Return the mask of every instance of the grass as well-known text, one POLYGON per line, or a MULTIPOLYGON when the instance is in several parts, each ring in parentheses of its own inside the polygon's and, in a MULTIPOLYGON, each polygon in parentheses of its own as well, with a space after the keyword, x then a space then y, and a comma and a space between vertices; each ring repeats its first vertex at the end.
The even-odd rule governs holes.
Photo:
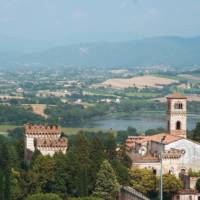
POLYGON ((132 97, 147 97, 151 98, 159 96, 159 93, 155 93, 151 92, 147 93, 149 92, 131 92, 127 93, 127 96, 132 97))
POLYGON ((169 75, 157 74, 158 73, 152 75, 162 78, 165 78, 179 81, 180 79, 181 81, 181 77, 179 77, 175 75, 169 75))
POLYGON ((3 134, 7 134, 8 130, 12 130, 20 126, 12 125, 0 125, 0 135, 3 134))
POLYGON ((82 130, 83 131, 94 132, 105 131, 107 131, 99 128, 76 128, 66 127, 62 127, 62 131, 66 134, 64 135, 74 135, 78 133, 78 132, 82 130))

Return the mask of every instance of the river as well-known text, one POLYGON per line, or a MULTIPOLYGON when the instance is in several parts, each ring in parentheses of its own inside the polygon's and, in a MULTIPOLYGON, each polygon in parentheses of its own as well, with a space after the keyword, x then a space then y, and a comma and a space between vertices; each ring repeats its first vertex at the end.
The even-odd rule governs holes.
MULTIPOLYGON (((91 128, 113 129, 116 130, 125 130, 129 127, 133 127, 137 129, 138 131, 143 132, 149 129, 153 129, 162 127, 166 129, 166 117, 164 113, 154 113, 140 114, 136 113, 138 114, 134 114, 127 116, 113 116, 96 119, 94 119, 85 125, 86 127, 91 128)), ((200 121, 200 115, 192 114, 188 114, 187 119, 187 126, 188 130, 191 130, 195 128, 197 122, 200 121)))

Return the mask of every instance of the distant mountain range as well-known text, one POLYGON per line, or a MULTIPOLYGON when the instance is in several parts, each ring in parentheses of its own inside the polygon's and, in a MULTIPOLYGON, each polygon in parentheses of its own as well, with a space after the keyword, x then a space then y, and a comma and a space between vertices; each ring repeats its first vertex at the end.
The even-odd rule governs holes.
POLYGON ((122 42, 103 42, 86 44, 78 44, 59 47, 54 48, 47 50, 35 53, 29 53, 29 54, 9 52, 4 53, 0 53, 0 61, 1 67, 7 66, 24 65, 30 66, 34 65, 41 66, 75 66, 114 67, 120 67, 124 66, 128 67, 132 67, 140 65, 156 65, 161 64, 175 66, 180 67, 185 66, 200 65, 200 37, 191 38, 173 37, 156 37, 154 38, 144 39, 122 42))

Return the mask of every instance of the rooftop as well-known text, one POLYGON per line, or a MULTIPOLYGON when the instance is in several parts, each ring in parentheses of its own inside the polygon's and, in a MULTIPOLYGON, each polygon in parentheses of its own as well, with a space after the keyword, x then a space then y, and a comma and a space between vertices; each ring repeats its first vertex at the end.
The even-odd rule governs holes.
POLYGON ((61 127, 60 127, 56 125, 37 125, 27 124, 25 125, 24 126, 25 130, 25 134, 33 134, 31 135, 43 134, 48 135, 61 134, 61 127))
POLYGON ((146 136, 145 138, 135 142, 140 143, 141 143, 141 144, 145 142, 152 141, 162 143, 166 145, 179 140, 183 138, 178 136, 177 136, 167 133, 159 133, 161 134, 157 134, 150 136, 146 136))
POLYGON ((176 92, 174 92, 174 93, 166 98, 171 99, 186 99, 188 98, 180 93, 176 92))
POLYGON ((65 138, 54 139, 50 139, 38 138, 36 142, 37 149, 38 148, 43 147, 43 148, 47 147, 54 148, 63 148, 61 147, 66 148, 67 146, 67 139, 65 138))

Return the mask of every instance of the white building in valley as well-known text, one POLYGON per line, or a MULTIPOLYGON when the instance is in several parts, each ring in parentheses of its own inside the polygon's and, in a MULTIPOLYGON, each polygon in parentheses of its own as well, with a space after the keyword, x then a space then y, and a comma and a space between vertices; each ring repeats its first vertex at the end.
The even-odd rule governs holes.
POLYGON ((66 138, 61 138, 61 128, 58 126, 54 125, 48 126, 40 125, 36 125, 26 124, 24 127, 25 131, 24 135, 25 145, 25 160, 31 160, 33 153, 36 149, 40 151, 42 155, 48 155, 52 156, 57 152, 62 151, 60 152, 66 153, 67 148, 68 146, 68 142, 66 138))

